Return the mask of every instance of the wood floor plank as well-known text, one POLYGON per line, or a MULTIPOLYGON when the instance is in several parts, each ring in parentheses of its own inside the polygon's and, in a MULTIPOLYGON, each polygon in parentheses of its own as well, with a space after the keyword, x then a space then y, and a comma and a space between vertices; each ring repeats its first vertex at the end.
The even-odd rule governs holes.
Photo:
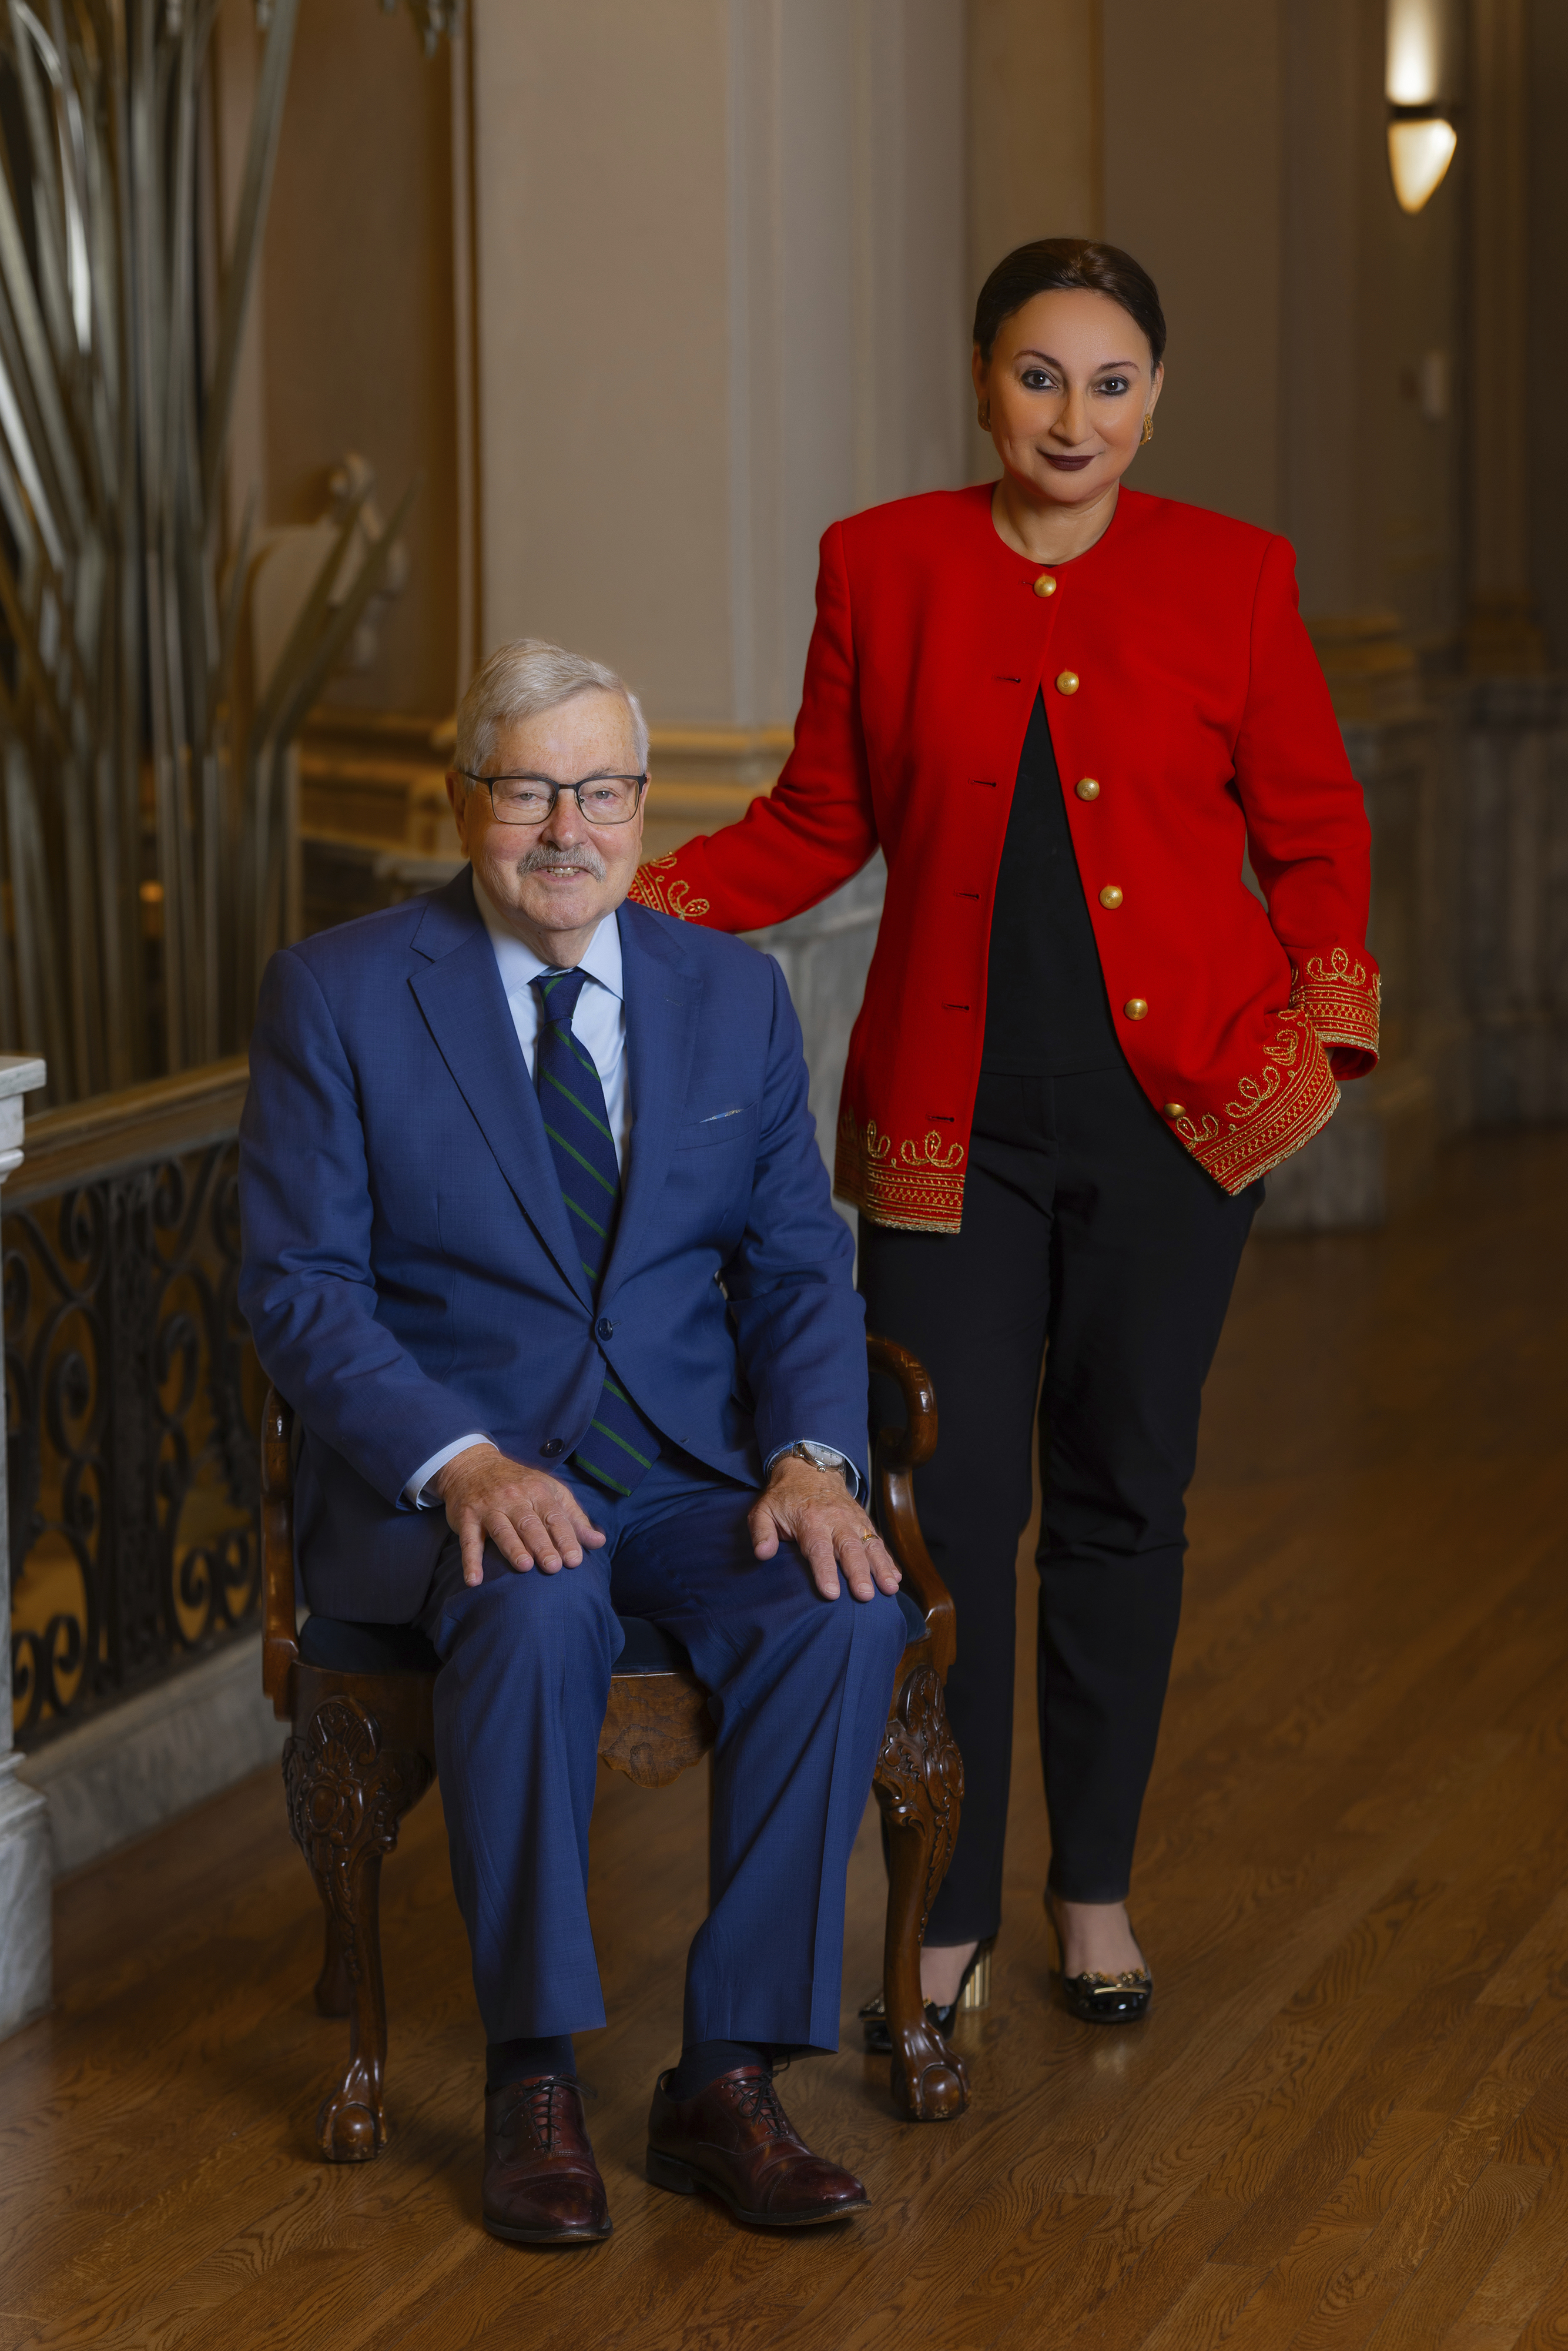
POLYGON ((1541 2193, 1542 2177, 1491 2162, 1479 2176, 1451 2214, 1438 2240, 1367 2340, 1366 2351, 1407 2351, 1412 2345, 1438 2345, 1541 2193))
POLYGON ((1441 2342, 1440 2351, 1492 2351, 1491 2337, 1502 2337, 1511 2349, 1562 2274, 1564 2244, 1568 2244, 1568 2167, 1546 2171, 1531 2165, 1521 2169, 1540 2179, 1541 2188, 1441 2342))
POLYGON ((1230 2351, 1278 2351, 1294 2339, 1296 2327, 1319 2305, 1328 2282, 1342 2272, 1364 2243, 1369 2231, 1364 2227, 1337 2226, 1304 2230, 1296 2244, 1262 2272, 1262 2282, 1229 2320, 1225 2332, 1215 2338, 1230 2351))
POLYGON ((1568 2177, 1568 1474, 1560 1426, 1568 1263, 1557 1242, 1568 1135, 1472 1138, 1449 1155, 1432 1199, 1386 1233, 1252 1245, 1210 1383, 1190 1523, 1186 1611, 1140 1852, 1134 1912, 1158 1980, 1148 2024, 1110 2032, 1070 2020, 1055 1999, 1040 1896, 1050 1850, 1032 1733, 1033 1564, 1022 1546, 1013 1808, 991 2008, 960 2026, 975 2104, 952 2127, 901 2126, 880 2067, 855 2053, 853 2010, 880 1970, 882 1875, 873 1818, 851 1859, 842 2052, 787 2076, 785 2100, 812 2139, 862 2171, 873 2202, 862 2223, 782 2241, 652 2188, 641 2173, 649 2090, 679 2043, 682 1957, 704 1902, 704 1775, 658 1792, 601 1778, 590 1895, 611 2023, 578 2048, 616 2233, 591 2253, 530 2256, 477 2228, 482 2047, 437 1792, 411 1816, 383 1878, 393 2143, 376 2166, 335 2170, 314 2160, 310 2118, 344 2034, 310 2006, 321 1932, 313 1888, 286 1835, 279 1775, 269 1771, 58 1889, 56 2011, 0 2047, 0 2351, 72 2345, 121 2351, 998 2351, 1071 2344, 1079 2351, 1563 2351, 1568 2177))

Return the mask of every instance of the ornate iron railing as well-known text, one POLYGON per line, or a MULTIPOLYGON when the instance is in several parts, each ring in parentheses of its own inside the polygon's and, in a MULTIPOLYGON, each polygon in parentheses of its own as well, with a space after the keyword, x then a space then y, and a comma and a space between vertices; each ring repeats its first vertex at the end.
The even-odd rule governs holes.
POLYGON ((24 1164, 4 1196, 3 1254, 11 1552, 13 1686, 17 1742, 26 1747, 160 1677, 254 1617, 258 1599, 256 1437, 264 1386, 235 1301, 239 1251, 235 1134, 246 1076, 242 1058, 27 1122, 24 1164))

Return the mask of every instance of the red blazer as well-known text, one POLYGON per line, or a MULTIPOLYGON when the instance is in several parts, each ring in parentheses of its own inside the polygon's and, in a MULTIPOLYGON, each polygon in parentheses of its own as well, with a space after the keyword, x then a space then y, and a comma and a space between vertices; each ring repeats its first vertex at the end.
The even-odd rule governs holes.
POLYGON ((1318 663, 1297 611, 1292 552, 1286 540, 1220 515, 1123 488, 1111 528, 1084 556, 1046 570, 1012 551, 995 532, 985 485, 897 501, 833 524, 822 538, 816 618, 792 753, 774 789, 738 822, 641 868, 632 895, 665 912, 735 932, 777 922, 817 904, 883 849, 889 875, 880 934, 847 1060, 838 1134, 836 1190, 875 1222, 932 1231, 957 1230, 985 1027, 989 925, 1010 803, 1033 697, 1042 685, 1070 825, 1117 1033, 1137 1082, 1190 1153, 1228 1192, 1237 1193, 1319 1132, 1338 1104, 1336 1080, 1365 1074, 1377 1060, 1379 980, 1364 944, 1369 896, 1369 827, 1318 663), (1248 849, 1268 911, 1241 878, 1248 849))

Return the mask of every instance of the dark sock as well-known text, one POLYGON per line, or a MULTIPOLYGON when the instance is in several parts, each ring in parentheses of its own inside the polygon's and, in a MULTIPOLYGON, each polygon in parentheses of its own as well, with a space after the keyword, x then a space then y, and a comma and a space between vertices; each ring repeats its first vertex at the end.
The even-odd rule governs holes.
POLYGON ((760 2066, 771 2070, 772 2046, 716 2040, 685 2045, 679 2061, 667 2080, 667 2095, 679 2102, 693 2098, 722 2074, 742 2066, 760 2066))
POLYGON ((573 2075, 576 2070, 571 2036, 564 2035, 526 2037, 486 2045, 486 2094, 494 2093, 522 2080, 542 2074, 573 2075))

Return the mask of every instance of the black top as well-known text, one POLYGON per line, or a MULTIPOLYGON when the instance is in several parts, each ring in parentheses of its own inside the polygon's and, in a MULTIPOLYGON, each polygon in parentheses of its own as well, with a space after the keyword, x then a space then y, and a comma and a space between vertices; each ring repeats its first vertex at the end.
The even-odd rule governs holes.
POLYGON ((1067 819, 1043 698, 1037 694, 1022 754, 1003 849, 990 932, 987 1013, 981 1065, 987 1070, 1019 1075, 1059 1075, 1123 1065, 1067 819))

